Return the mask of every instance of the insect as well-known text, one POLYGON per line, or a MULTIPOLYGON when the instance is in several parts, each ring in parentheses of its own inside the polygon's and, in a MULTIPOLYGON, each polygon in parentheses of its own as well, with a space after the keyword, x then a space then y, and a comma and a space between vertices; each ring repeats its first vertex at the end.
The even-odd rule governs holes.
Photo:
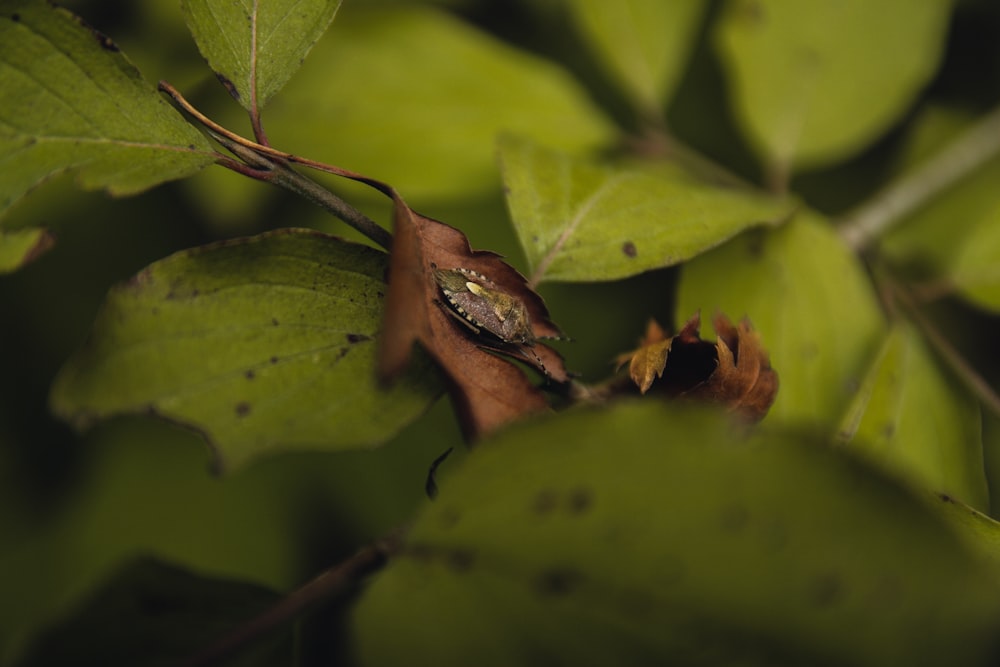
POLYGON ((477 335, 484 333, 491 335, 506 344, 534 346, 536 339, 532 331, 530 318, 524 302, 519 298, 504 291, 495 283, 484 275, 469 269, 461 268, 443 270, 434 268, 434 278, 451 308, 452 315, 477 335))

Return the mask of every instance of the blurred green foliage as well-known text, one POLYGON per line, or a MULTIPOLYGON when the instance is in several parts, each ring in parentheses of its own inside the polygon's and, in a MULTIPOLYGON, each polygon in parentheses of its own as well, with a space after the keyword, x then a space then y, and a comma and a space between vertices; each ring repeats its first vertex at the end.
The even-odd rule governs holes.
MULTIPOLYGON (((668 132, 739 178, 757 184, 787 175, 785 186, 818 213, 777 231, 748 233, 685 266, 678 296, 678 268, 660 269, 611 283, 542 285, 554 319, 578 342, 563 347, 569 366, 591 381, 607 376, 613 356, 633 346, 650 315, 666 322, 704 307, 752 317, 785 382, 772 421, 837 425, 887 334, 865 268, 838 245, 828 220, 852 209, 1000 100, 1000 9, 990 0, 956 1, 949 21, 939 16, 920 25, 927 42, 887 48, 877 35, 865 37, 862 63, 835 72, 836 87, 819 77, 809 95, 821 114, 815 148, 788 149, 788 119, 767 112, 802 113, 779 96, 736 98, 728 86, 774 73, 739 58, 739 33, 781 6, 773 2, 708 2, 687 12, 686 54, 643 49, 608 62, 609 44, 591 33, 601 20, 581 2, 485 0, 346 2, 329 32, 262 116, 273 145, 391 181, 418 211, 462 228, 474 246, 502 252, 525 273, 529 267, 505 206, 494 141, 500 130, 523 130, 548 147, 597 155, 627 146, 654 147, 668 132), (906 86, 870 119, 858 114, 886 84, 878 76, 867 90, 856 75, 874 61, 906 86), (653 70, 676 81, 627 75, 644 57, 678 59, 653 70), (893 60, 919 54, 918 75, 894 76, 893 60), (863 126, 842 133, 838 116, 863 126), (858 107, 829 96, 838 90, 858 107)), ((107 291, 159 258, 219 239, 283 227, 309 227, 358 239, 353 230, 293 196, 215 168, 125 200, 80 190, 64 175, 30 193, 3 221, 7 230, 45 226, 59 239, 53 250, 16 272, 0 276, 0 664, 13 659, 45 627, 64 618, 124 562, 149 554, 208 576, 230 577, 285 591, 411 517, 425 504, 423 486, 428 464, 450 446, 463 447, 446 400, 376 451, 275 453, 224 479, 209 474, 211 456, 197 435, 161 422, 131 416, 113 419, 85 433, 75 433, 49 413, 49 388, 59 369, 84 342, 107 291)), ((909 218, 878 249, 896 275, 950 296, 930 304, 926 313, 991 385, 1000 386, 997 307, 996 181, 1000 160, 996 160, 909 218)), ((169 80, 210 117, 249 136, 247 118, 205 65, 174 0, 77 0, 66 5, 114 40, 149 81, 169 80)), ((814 63, 839 62, 838 49, 852 52, 854 32, 832 22, 809 28, 828 33, 814 63)), ((965 402, 954 411, 975 421, 975 406, 940 359, 921 358, 920 368, 965 402)), ((386 225, 388 206, 357 185, 322 182, 386 225)), ((1000 484, 996 418, 987 415, 983 440, 969 445, 984 448, 986 478, 1000 484)), ((962 499, 996 512, 997 501, 983 498, 979 479, 962 499)), ((458 454, 441 468, 442 484, 463 465, 458 454)), ((463 484, 474 486, 492 473, 473 470, 463 484)))

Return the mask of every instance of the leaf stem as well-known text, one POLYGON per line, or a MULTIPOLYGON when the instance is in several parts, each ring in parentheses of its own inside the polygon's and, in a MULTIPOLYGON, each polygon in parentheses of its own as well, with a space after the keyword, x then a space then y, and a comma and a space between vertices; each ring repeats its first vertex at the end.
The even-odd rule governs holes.
POLYGON ((317 603, 345 597, 354 591, 355 586, 365 577, 381 569, 390 558, 400 551, 403 543, 403 531, 397 532, 364 547, 348 559, 323 572, 282 599, 269 609, 232 631, 182 663, 182 667, 202 667, 219 664, 221 660, 257 638, 281 625, 289 622, 317 603))
POLYGON ((161 81, 158 88, 167 94, 186 112, 206 128, 215 140, 243 161, 244 165, 233 160, 219 159, 217 163, 244 175, 269 182, 294 192, 323 208, 387 250, 391 249, 392 235, 373 220, 322 186, 291 168, 288 163, 294 163, 364 183, 391 197, 395 194, 391 187, 381 182, 347 170, 296 156, 244 138, 214 122, 195 108, 174 88, 167 82, 161 81))
POLYGON ((964 357, 930 321, 920 310, 911 294, 904 287, 891 282, 889 286, 896 302, 903 306, 907 315, 920 330, 926 339, 962 382, 986 408, 996 416, 1000 416, 1000 396, 964 357))
POLYGON ((1000 107, 985 116, 931 159, 880 192, 842 219, 839 226, 841 236, 856 251, 864 250, 910 213, 990 160, 1000 154, 1000 107))

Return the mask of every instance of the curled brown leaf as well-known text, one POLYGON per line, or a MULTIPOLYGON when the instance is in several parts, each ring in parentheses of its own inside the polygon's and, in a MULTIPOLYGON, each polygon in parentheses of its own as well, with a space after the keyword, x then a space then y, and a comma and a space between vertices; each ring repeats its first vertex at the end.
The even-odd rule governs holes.
POLYGON ((735 327, 725 315, 717 314, 712 322, 718 337, 714 344, 702 340, 699 335, 700 315, 695 313, 676 336, 669 337, 655 320, 651 320, 639 348, 618 358, 619 367, 628 362, 630 379, 643 395, 651 389, 666 396, 683 396, 721 404, 751 421, 758 421, 766 415, 775 398, 778 388, 778 375, 770 366, 769 356, 746 317, 735 327))
POLYGON ((509 357, 534 367, 555 383, 570 380, 561 356, 549 346, 536 342, 529 346, 508 344, 472 333, 448 313, 433 274, 434 269, 466 269, 486 276, 507 294, 523 302, 529 316, 531 331, 535 338, 560 337, 562 332, 550 321, 547 309, 539 295, 529 287, 525 278, 493 252, 473 250, 462 232, 446 224, 421 215, 410 208, 396 195, 393 245, 390 260, 385 316, 379 354, 379 375, 388 382, 399 375, 408 363, 414 342, 419 342, 444 371, 464 436, 471 441, 505 424, 527 415, 548 410, 550 405, 544 394, 509 357))

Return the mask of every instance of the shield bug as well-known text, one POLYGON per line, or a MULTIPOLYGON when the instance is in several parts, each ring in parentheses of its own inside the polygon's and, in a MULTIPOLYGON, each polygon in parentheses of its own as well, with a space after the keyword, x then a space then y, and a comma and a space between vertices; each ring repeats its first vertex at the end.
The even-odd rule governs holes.
POLYGON ((495 283, 484 275, 466 268, 445 269, 434 269, 434 278, 456 317, 477 335, 486 333, 507 344, 533 346, 536 340, 532 330, 527 308, 521 299, 504 291, 495 283))

